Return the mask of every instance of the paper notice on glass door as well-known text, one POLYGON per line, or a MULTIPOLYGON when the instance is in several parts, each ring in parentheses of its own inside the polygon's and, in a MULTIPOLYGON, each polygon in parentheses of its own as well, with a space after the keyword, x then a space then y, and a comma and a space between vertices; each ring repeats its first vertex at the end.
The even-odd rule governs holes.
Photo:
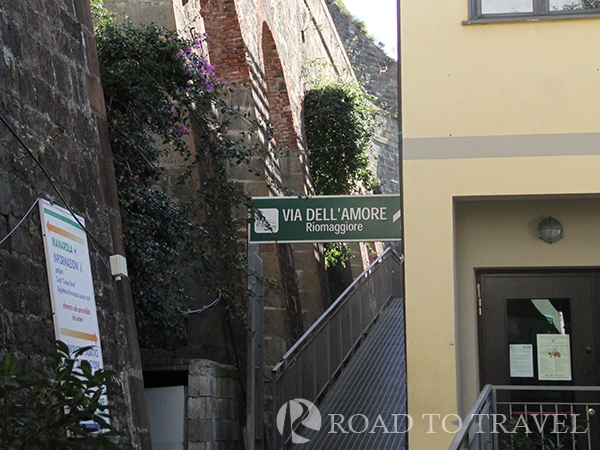
POLYGON ((568 381, 572 380, 570 342, 570 336, 566 334, 537 334, 537 341, 538 380, 568 381))
POLYGON ((522 377, 527 378, 534 377, 533 354, 533 344, 510 344, 509 347, 510 371, 510 377, 522 377))

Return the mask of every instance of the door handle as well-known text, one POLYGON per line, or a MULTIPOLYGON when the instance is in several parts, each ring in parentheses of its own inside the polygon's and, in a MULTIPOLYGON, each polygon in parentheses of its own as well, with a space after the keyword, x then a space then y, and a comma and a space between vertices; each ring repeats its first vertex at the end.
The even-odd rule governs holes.
POLYGON ((592 348, 591 346, 587 346, 586 345, 585 350, 587 353, 591 353, 592 352, 592 348))
POLYGON ((588 413, 590 416, 594 416, 595 414, 596 413, 594 408, 590 408, 588 409, 588 413))

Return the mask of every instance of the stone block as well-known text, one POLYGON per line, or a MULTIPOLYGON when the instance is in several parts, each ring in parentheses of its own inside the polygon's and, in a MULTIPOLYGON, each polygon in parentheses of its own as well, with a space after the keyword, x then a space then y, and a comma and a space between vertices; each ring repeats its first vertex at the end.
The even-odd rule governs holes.
POLYGON ((237 373, 235 377, 230 377, 228 382, 229 388, 229 394, 228 398, 231 399, 237 399, 239 396, 239 380, 237 376, 237 373))
POLYGON ((87 86, 89 95, 89 100, 93 110, 99 114, 104 115, 105 108, 104 105, 104 95, 98 77, 93 75, 90 75, 86 77, 87 86))
POLYGON ((222 377, 217 379, 217 397, 224 399, 231 399, 237 397, 237 383, 236 379, 228 377, 222 377))
POLYGON ((213 406, 214 399, 211 397, 188 397, 188 405, 187 409, 188 413, 188 419, 192 420, 197 419, 209 419, 214 417, 214 413, 213 406))
POLYGON ((3 285, 0 292, 0 304, 7 312, 20 313, 21 311, 21 292, 19 288, 12 286, 8 287, 3 285))
POLYGON ((265 334, 273 336, 289 336, 291 332, 290 313, 287 309, 281 308, 276 308, 264 307, 264 314, 265 334))
POLYGON ((305 269, 305 270, 316 267, 316 259, 318 255, 314 244, 293 244, 292 247, 294 255, 294 260, 297 266, 305 269))
POLYGON ((262 251, 260 255, 263 261, 263 272, 271 275, 275 275, 279 273, 279 259, 276 253, 270 253, 262 251))
POLYGON ((275 336, 265 338, 264 353, 264 360, 265 368, 273 367, 281 358, 290 347, 288 340, 284 338, 275 336))
POLYGON ((197 419, 191 420, 191 418, 188 422, 188 440, 191 442, 214 442, 217 433, 216 428, 216 421, 211 419, 197 419))
POLYGON ((26 288, 22 292, 22 311, 26 314, 37 315, 46 310, 50 308, 44 307, 49 303, 48 298, 46 293, 26 288))
POLYGON ((297 270, 298 284, 300 289, 307 291, 320 292, 320 281, 321 279, 319 274, 317 271, 303 270, 297 270))
POLYGON ((219 424, 222 420, 227 418, 226 416, 228 412, 227 406, 227 399, 223 398, 216 398, 214 403, 215 409, 215 416, 218 420, 219 424))
POLYGON ((250 196, 264 196, 268 195, 268 191, 266 190, 264 181, 256 176, 254 180, 244 181, 244 188, 250 196))
POLYGON ((280 282, 276 280, 266 280, 263 298, 265 308, 286 308, 286 300, 284 296, 280 282))
MULTIPOLYGON (((12 252, 15 254, 19 254, 27 257, 31 252, 32 242, 32 234, 38 234, 40 230, 39 226, 34 225, 32 213, 19 227, 11 236, 8 243, 12 252)), ((17 221, 16 218, 12 224, 11 222, 11 229, 16 225, 17 221)), ((25 214, 25 210, 24 212, 20 214, 25 214)))
POLYGON ((239 423, 234 420, 219 420, 216 429, 216 434, 215 439, 218 441, 228 441, 235 440, 239 439, 239 423))
POLYGON ((237 399, 230 399, 227 401, 228 405, 228 411, 226 415, 226 418, 232 419, 236 419, 238 418, 239 410, 239 403, 237 399))
POLYGON ((190 397, 216 396, 217 386, 215 378, 209 374, 192 374, 190 373, 188 377, 188 388, 190 397))

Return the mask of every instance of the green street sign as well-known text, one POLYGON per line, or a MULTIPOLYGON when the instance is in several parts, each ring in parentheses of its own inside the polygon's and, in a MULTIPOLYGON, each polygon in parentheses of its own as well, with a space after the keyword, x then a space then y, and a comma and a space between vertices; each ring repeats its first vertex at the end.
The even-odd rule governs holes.
POLYGON ((397 241, 401 239, 401 201, 399 195, 348 195, 342 196, 290 197, 256 197, 252 198, 256 211, 249 220, 248 238, 250 243, 292 243, 382 241, 397 241))

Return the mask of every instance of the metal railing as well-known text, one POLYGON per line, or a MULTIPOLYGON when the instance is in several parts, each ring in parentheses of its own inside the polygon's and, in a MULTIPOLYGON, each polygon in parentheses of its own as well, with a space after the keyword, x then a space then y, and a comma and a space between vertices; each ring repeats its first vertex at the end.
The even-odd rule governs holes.
MULTIPOLYGON (((315 402, 319 400, 336 377, 347 360, 377 318, 379 313, 391 300, 402 296, 402 269, 403 257, 398 255, 392 248, 387 248, 333 303, 290 349, 272 370, 273 398, 273 418, 274 422, 281 406, 289 400, 300 398, 315 402)), ((273 432, 274 449, 281 449, 289 438, 290 429, 280 435, 274 423, 273 432)))
POLYGON ((600 412, 600 387, 592 386, 496 386, 486 385, 462 424, 450 445, 448 450, 481 450, 517 449, 524 445, 531 445, 527 448, 553 449, 590 450, 597 448, 599 431, 598 419, 592 419, 596 412, 600 412))
POLYGON ((496 413, 494 391, 491 385, 486 385, 479 395, 467 416, 463 421, 461 426, 450 445, 448 450, 457 450, 461 449, 480 450, 478 449, 494 450, 498 448, 497 438, 495 434, 491 434, 491 424, 489 419, 491 415, 496 413))

